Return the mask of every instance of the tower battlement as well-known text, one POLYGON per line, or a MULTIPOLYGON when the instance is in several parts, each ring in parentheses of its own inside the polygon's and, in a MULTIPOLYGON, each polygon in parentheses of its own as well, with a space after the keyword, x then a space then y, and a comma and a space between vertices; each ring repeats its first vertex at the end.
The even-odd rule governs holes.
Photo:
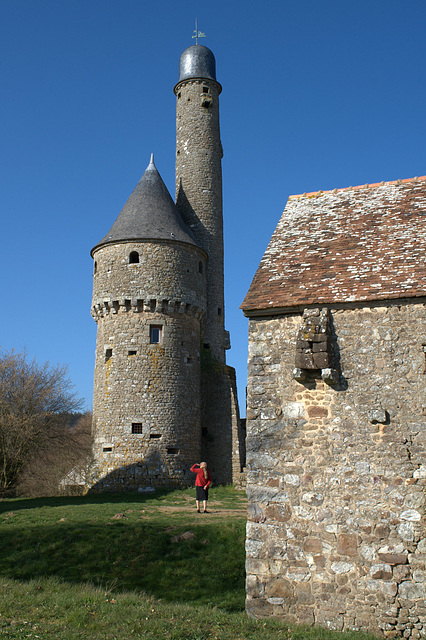
POLYGON ((101 300, 94 303, 91 310, 91 314, 95 321, 110 314, 127 313, 159 313, 168 315, 177 314, 186 314, 194 317, 200 321, 206 310, 192 303, 180 300, 172 300, 162 299, 161 293, 158 297, 152 298, 136 298, 125 297, 118 300, 101 300))

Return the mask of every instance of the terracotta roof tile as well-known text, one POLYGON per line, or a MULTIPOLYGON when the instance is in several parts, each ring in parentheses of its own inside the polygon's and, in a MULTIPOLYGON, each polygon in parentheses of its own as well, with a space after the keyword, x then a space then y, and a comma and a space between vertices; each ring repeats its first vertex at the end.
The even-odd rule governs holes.
POLYGON ((252 311, 315 304, 393 299, 426 296, 426 176, 418 178, 291 196, 263 257, 241 308, 248 314, 252 311))

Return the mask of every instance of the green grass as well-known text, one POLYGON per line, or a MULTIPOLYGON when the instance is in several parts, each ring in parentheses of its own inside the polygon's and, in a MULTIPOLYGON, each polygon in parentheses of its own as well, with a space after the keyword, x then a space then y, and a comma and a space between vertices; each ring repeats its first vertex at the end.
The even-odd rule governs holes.
POLYGON ((244 612, 244 559, 245 495, 228 487, 219 487, 211 492, 210 514, 196 514, 192 490, 183 490, 146 496, 133 494, 93 495, 82 497, 8 500, 0 501, 0 636, 13 639, 34 638, 62 640, 131 640, 139 638, 164 638, 172 640, 252 640, 347 639, 366 640, 373 636, 357 633, 340 634, 318 629, 290 628, 276 620, 258 621, 249 619, 244 612))

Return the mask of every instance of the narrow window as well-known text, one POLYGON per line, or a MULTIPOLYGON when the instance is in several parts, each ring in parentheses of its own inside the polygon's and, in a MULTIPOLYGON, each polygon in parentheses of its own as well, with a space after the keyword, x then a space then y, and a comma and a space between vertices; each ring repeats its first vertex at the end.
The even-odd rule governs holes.
POLYGON ((108 362, 112 357, 112 348, 107 348, 105 351, 105 362, 108 362))
POLYGON ((132 251, 129 256, 129 264, 135 264, 139 263, 139 253, 136 251, 132 251))
POLYGON ((142 423, 132 423, 132 434, 142 434, 143 432, 143 427, 142 423))
POLYGON ((135 356, 137 353, 137 351, 135 350, 129 350, 128 352, 128 356, 135 356))
POLYGON ((178 454, 179 452, 179 450, 177 448, 173 447, 167 447, 167 454, 178 454))
POLYGON ((112 447, 104 447, 103 450, 103 452, 112 452, 112 447))
POLYGON ((182 98, 181 97, 181 93, 180 91, 177 95, 178 99, 182 98))
POLYGON ((208 433, 207 427, 202 427, 202 437, 207 437, 208 433))
POLYGON ((162 437, 161 434, 150 434, 150 439, 158 439, 162 437))
POLYGON ((94 265, 94 274, 98 273, 97 272, 97 263, 95 260, 94 265))
POLYGON ((160 344, 162 341, 162 326, 160 325, 150 325, 150 343, 153 344, 160 344))
POLYGON ((198 268, 200 274, 203 274, 203 264, 200 260, 198 268))
POLYGON ((221 316, 222 314, 222 309, 220 308, 218 308, 218 316, 221 316))

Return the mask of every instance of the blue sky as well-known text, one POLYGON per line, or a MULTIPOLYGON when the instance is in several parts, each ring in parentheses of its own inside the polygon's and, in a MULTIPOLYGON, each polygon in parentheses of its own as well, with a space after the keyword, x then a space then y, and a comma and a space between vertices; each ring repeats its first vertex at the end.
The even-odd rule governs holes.
POLYGON ((90 315, 93 264, 89 252, 110 228, 154 153, 157 167, 173 196, 174 192, 175 106, 173 87, 177 80, 180 53, 191 44, 195 18, 207 37, 200 41, 214 51, 221 94, 221 127, 223 148, 226 308, 226 326, 230 330, 232 347, 227 362, 236 367, 241 407, 244 416, 248 324, 239 307, 290 194, 425 175, 426 34, 426 3, 422 0, 286 0, 257 3, 218 0, 214 2, 119 0, 0 0, 0 128, 1 276, 0 349, 26 349, 30 357, 53 363, 67 363, 76 390, 91 408, 96 325, 90 315))

